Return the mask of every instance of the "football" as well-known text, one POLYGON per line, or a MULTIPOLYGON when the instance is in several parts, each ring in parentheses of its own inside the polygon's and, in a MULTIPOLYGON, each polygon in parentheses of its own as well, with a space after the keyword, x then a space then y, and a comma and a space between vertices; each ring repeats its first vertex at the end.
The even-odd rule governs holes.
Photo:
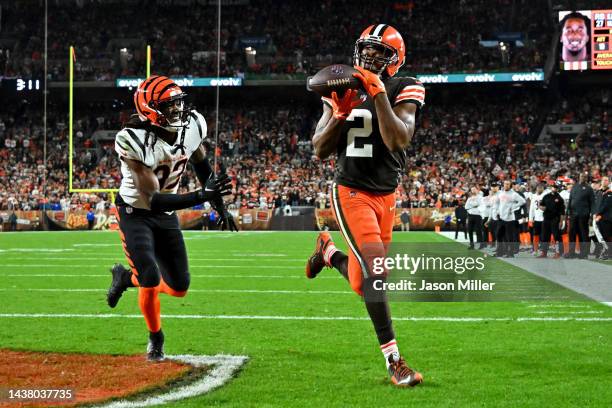
POLYGON ((361 82, 352 75, 358 72, 356 69, 351 66, 343 64, 335 64, 326 67, 317 72, 314 76, 308 78, 307 83, 308 90, 312 91, 323 97, 330 97, 333 91, 337 92, 338 96, 342 96, 347 89, 359 89, 361 86, 361 82))

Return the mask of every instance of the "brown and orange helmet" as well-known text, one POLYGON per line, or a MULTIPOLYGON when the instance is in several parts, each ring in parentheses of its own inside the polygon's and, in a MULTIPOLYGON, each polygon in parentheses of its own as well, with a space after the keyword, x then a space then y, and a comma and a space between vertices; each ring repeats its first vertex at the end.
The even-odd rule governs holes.
POLYGON ((171 131, 176 131, 188 123, 189 109, 185 107, 184 100, 186 95, 178 85, 171 79, 165 76, 151 76, 142 82, 139 86, 134 95, 134 101, 137 112, 141 119, 149 122, 154 125, 159 126, 171 131), (178 100, 180 103, 179 109, 175 112, 175 117, 168 117, 168 107, 173 103, 177 103, 178 100))
POLYGON ((353 64, 362 67, 380 75, 388 77, 394 76, 405 62, 405 45, 402 37, 396 29, 386 24, 375 24, 367 27, 356 42, 353 57, 353 64), (383 51, 383 57, 374 57, 363 55, 362 51, 367 46, 373 46, 383 51))

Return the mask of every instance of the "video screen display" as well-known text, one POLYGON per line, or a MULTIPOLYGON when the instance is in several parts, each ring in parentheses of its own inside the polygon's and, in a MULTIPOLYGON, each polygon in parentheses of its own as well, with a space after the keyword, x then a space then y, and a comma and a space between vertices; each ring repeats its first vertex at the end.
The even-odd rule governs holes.
POLYGON ((559 12, 560 36, 559 56, 560 60, 560 70, 584 70, 591 69, 595 70, 612 69, 612 9, 608 10, 591 10, 563 11, 559 12))

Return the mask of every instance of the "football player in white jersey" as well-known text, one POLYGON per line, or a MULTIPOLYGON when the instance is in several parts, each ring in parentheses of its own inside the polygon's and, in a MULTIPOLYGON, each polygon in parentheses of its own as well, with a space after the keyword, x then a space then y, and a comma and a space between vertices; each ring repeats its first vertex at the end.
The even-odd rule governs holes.
POLYGON ((130 270, 117 263, 112 269, 112 282, 107 295, 107 303, 114 308, 127 287, 138 287, 138 302, 150 334, 146 357, 153 362, 164 359, 163 345, 164 337, 161 326, 159 292, 178 297, 185 297, 190 281, 186 249, 175 210, 189 208, 207 201, 219 212, 221 229, 237 230, 232 216, 226 211, 222 197, 231 193, 231 179, 225 174, 215 175, 206 157, 206 152, 202 143, 206 136, 207 127, 204 117, 196 111, 186 108, 184 100, 185 94, 175 82, 164 76, 152 76, 141 83, 134 96, 137 113, 116 136, 115 147, 121 162, 122 181, 116 201, 122 243, 130 270), (189 161, 203 188, 186 194, 177 194, 181 177, 189 161))

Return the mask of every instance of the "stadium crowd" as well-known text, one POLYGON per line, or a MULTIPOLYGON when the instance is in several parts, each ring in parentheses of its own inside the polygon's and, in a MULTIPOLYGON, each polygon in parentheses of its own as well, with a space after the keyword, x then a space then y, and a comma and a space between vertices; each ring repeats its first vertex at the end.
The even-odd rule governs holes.
MULTIPOLYGON (((402 0, 375 2, 364 0, 326 0, 315 4, 301 1, 246 0, 232 2, 223 6, 221 32, 221 76, 308 74, 332 62, 350 62, 354 41, 366 26, 380 22, 391 24, 405 34, 407 53, 406 72, 469 72, 506 69, 519 70, 541 68, 550 42, 551 19, 546 2, 530 2, 526 0, 478 0, 449 2, 402 0), (480 41, 495 40, 500 32, 519 33, 520 47, 510 41, 508 53, 502 52, 498 46, 484 47, 480 41), (257 51, 248 59, 244 50, 249 47, 257 51)), ((216 72, 217 31, 215 26, 204 22, 215 22, 217 11, 213 1, 205 5, 197 1, 172 1, 112 0, 100 1, 75 0, 49 3, 48 36, 49 76, 50 80, 65 80, 67 75, 68 45, 76 46, 75 80, 108 81, 120 76, 142 75, 145 69, 147 43, 153 48, 153 70, 171 75, 210 76, 216 72)), ((0 63, 4 76, 43 77, 44 16, 42 7, 23 7, 13 2, 3 2, 0 29, 0 63)))
MULTIPOLYGON (((604 93, 589 93, 569 104, 563 99, 550 111, 547 123, 587 123, 585 133, 570 140, 539 144, 532 129, 537 119, 532 107, 540 103, 537 94, 525 93, 505 96, 477 94, 466 98, 463 103, 434 103, 423 111, 418 132, 407 152, 407 171, 400 186, 397 199, 398 207, 451 207, 464 197, 472 185, 486 186, 495 180, 516 179, 530 183, 569 177, 585 171, 595 178, 611 174, 609 101, 604 93)), ((215 150, 211 132, 208 150, 212 160, 214 153, 224 163, 235 184, 235 194, 229 198, 234 208, 281 208, 287 204, 329 207, 329 195, 335 164, 333 159, 322 162, 314 157, 310 140, 319 113, 318 109, 292 108, 281 106, 235 107, 220 110, 219 143, 215 150)), ((50 111, 47 136, 47 171, 46 200, 43 194, 43 141, 42 120, 32 107, 18 105, 10 113, 0 114, 0 209, 68 209, 109 205, 107 195, 69 194, 67 123, 59 108, 50 111)), ((74 158, 72 182, 74 188, 118 188, 121 176, 112 138, 95 140, 93 135, 96 130, 119 129, 123 115, 106 111, 102 106, 93 105, 88 108, 91 114, 79 116, 74 125, 74 158)), ((188 169, 179 187, 183 193, 198 186, 194 173, 188 169)), ((205 111, 210 131, 215 128, 213 111, 205 111)))

